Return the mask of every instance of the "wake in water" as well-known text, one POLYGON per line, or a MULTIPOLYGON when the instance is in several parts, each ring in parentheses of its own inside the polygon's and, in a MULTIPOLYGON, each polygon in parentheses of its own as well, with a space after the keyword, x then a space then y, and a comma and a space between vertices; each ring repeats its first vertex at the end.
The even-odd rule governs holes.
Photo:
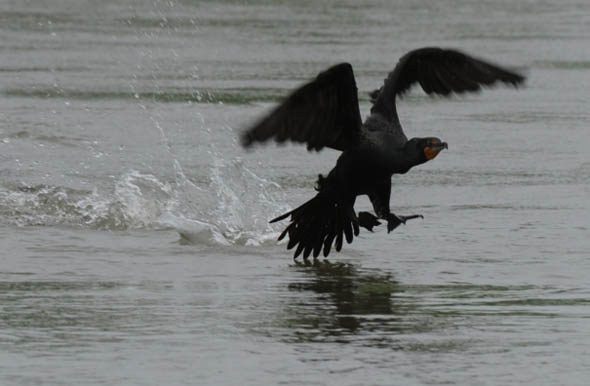
POLYGON ((289 208, 279 204, 279 186, 258 176, 243 165, 239 159, 228 161, 216 157, 209 173, 209 187, 199 186, 187 178, 179 162, 174 160, 175 177, 173 182, 163 182, 155 176, 133 170, 123 174, 109 191, 102 191, 97 188, 91 191, 44 185, 0 187, 0 221, 17 226, 50 225, 81 226, 104 230, 145 229, 173 229, 179 232, 182 242, 197 243, 256 245, 275 239, 278 233, 267 221, 289 208))

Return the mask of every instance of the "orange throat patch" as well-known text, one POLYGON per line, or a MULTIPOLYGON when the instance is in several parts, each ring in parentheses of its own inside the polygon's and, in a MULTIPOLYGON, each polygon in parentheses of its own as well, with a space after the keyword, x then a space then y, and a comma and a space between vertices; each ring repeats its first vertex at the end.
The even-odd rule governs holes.
POLYGON ((427 160, 430 160, 436 157, 440 151, 441 150, 433 150, 433 149, 429 147, 425 147, 424 149, 424 153, 427 160))

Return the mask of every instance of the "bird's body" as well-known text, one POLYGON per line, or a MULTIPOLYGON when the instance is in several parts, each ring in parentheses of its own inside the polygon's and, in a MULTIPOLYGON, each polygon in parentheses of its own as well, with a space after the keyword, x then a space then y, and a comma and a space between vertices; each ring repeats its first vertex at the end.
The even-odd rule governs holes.
POLYGON ((359 226, 370 230, 381 223, 377 219, 387 220, 389 232, 406 221, 422 215, 398 216, 390 212, 391 175, 407 173, 411 168, 434 158, 448 145, 435 137, 407 139, 397 116, 395 101, 415 83, 419 83, 425 92, 446 95, 479 90, 482 85, 490 85, 498 81, 517 85, 525 80, 521 75, 455 51, 436 48, 424 48, 412 51, 402 57, 381 88, 371 94, 373 104, 370 114, 362 124, 358 104, 357 91, 351 64, 345 63, 338 64, 319 74, 316 79, 298 89, 271 113, 243 134, 242 143, 245 147, 273 138, 278 142, 291 141, 307 143, 308 150, 319 150, 327 146, 342 152, 335 166, 326 177, 319 176, 316 196, 299 207, 271 221, 279 221, 291 216, 291 222, 278 239, 289 236, 288 249, 296 247, 295 258, 302 253, 305 260, 312 253, 315 259, 323 249, 324 256, 328 255, 334 242, 337 252, 341 249, 344 237, 349 243, 359 232, 359 226), (367 212, 355 213, 354 204, 358 195, 368 195, 377 216, 367 212))

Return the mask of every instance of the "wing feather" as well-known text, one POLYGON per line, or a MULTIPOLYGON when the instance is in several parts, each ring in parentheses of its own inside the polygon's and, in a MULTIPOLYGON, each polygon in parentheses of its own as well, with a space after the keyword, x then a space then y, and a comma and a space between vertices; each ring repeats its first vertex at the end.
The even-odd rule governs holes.
POLYGON ((296 90, 269 114, 263 118, 257 123, 242 133, 241 142, 244 147, 250 147, 256 142, 263 142, 272 139, 280 143, 287 141, 306 143, 308 150, 320 150, 325 147, 343 151, 348 148, 357 141, 361 125, 361 120, 358 102, 357 89, 352 67, 349 63, 340 63, 319 74, 317 78, 296 90))
POLYGON ((465 54, 457 50, 428 47, 411 51, 402 57, 392 72, 388 75, 383 87, 371 94, 374 103, 371 112, 381 114, 395 121, 399 122, 396 111, 395 102, 397 95, 402 96, 415 84, 419 84, 426 93, 447 96, 453 93, 475 92, 480 90, 482 86, 491 86, 499 82, 510 84, 517 86, 524 82, 525 77, 518 73, 480 59, 465 54))

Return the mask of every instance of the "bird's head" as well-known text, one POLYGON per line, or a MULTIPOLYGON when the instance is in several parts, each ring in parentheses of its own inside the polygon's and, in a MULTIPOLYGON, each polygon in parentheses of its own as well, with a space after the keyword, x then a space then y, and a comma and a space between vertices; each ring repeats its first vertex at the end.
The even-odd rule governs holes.
POLYGON ((434 137, 427 137, 425 138, 416 138, 411 141, 415 143, 416 149, 418 151, 420 159, 424 162, 434 159, 443 149, 448 149, 448 143, 444 142, 438 138, 434 137))

